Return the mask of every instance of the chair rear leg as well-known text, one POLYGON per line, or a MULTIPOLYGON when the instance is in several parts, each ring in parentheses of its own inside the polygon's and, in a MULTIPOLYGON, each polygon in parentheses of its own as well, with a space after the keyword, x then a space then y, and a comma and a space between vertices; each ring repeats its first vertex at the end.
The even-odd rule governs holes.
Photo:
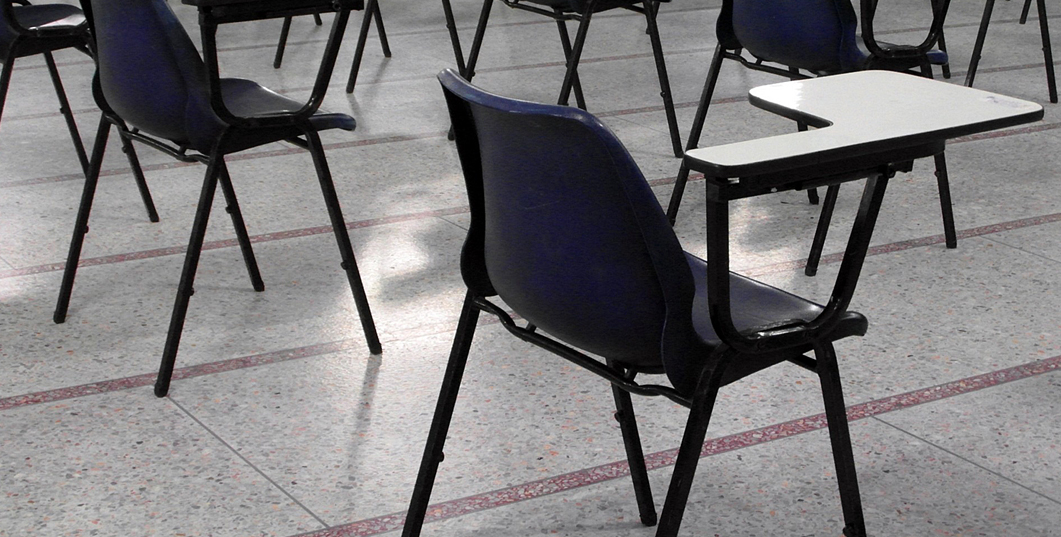
POLYGON ((935 166, 935 173, 937 180, 944 229, 946 248, 957 248, 957 240, 948 175, 945 153, 941 153, 934 156, 935 166))
POLYGON ((283 21, 281 30, 273 63, 273 67, 277 69, 281 67, 282 62, 286 47, 286 45, 292 20, 292 16, 286 16, 283 21))
POLYGON ((661 91, 660 95, 664 103, 664 109, 668 124, 674 155, 680 159, 683 155, 682 146, 671 89, 655 14, 658 9, 658 2, 654 0, 646 0, 643 4, 648 27, 648 32, 652 47, 661 91))
POLYGON ((453 413, 480 311, 474 303, 474 297, 469 290, 465 299, 431 426, 403 530, 402 537, 419 537, 425 518, 439 464, 444 460, 444 445, 453 413))
POLYGON ((812 245, 804 271, 806 276, 815 276, 817 271, 837 199, 839 188, 839 184, 831 185, 827 188, 825 199, 821 206, 821 213, 817 225, 815 234, 812 241, 812 245))
POLYGON ((1045 4, 1045 0, 1037 0, 1037 8, 1040 25, 1043 53, 1047 75, 1048 88, 1050 103, 1058 103, 1058 95, 1054 65, 1052 57, 1052 50, 1045 4))
POLYGON ((866 537, 866 531, 851 442, 848 421, 834 348, 830 342, 816 348, 817 367, 822 389, 829 431, 845 523, 843 533, 844 537, 866 537))
MULTIPOLYGON (((554 8, 554 13, 558 16, 556 20, 562 47, 565 57, 565 62, 569 62, 571 58, 572 48, 570 36, 565 21, 559 16, 564 12, 559 8, 554 8)), ((579 77, 576 70, 573 80, 573 84, 572 88, 576 99, 576 105, 581 109, 586 110, 587 108, 579 77)))
POLYGON ((12 57, 4 58, 3 63, 0 67, 0 120, 2 120, 3 112, 6 101, 6 97, 9 87, 11 75, 13 68, 14 60, 13 56, 12 57))
POLYGON ((87 176, 89 172, 89 163, 87 155, 71 109, 57 68, 51 51, 43 54, 60 106, 60 111, 64 118, 72 140, 77 157, 83 173, 87 176))
POLYGON ((1027 20, 1030 10, 1032 0, 1025 0, 1019 21, 1019 24, 1026 24, 1027 20))
MULTIPOLYGON (((706 117, 724 58, 724 50, 721 45, 717 45, 710 65, 697 109, 693 121, 686 147, 687 151, 698 147, 706 117)), ((688 166, 682 161, 668 205, 667 216, 672 226, 676 223, 676 218, 688 179, 690 171, 688 166)))
POLYGON ((381 354, 382 350, 362 280, 360 276, 349 236, 320 139, 315 131, 308 129, 305 134, 335 235, 342 258, 342 267, 346 272, 369 349, 372 354, 381 354))
POLYGON ((476 27, 472 45, 467 60, 464 71, 462 74, 465 79, 470 82, 474 76, 477 63, 493 3, 493 0, 484 0, 483 6, 480 13, 480 17, 476 27))
POLYGON ((973 86, 978 65, 980 59, 992 13, 995 0, 986 0, 984 10, 978 31, 965 80, 965 86, 969 87, 973 86))
POLYGON ((567 59, 567 63, 565 75, 557 102, 561 105, 567 105, 577 76, 577 69, 583 49, 590 24, 592 19, 593 10, 597 0, 589 0, 586 4, 585 10, 581 15, 579 25, 573 42, 571 48, 571 52, 567 59))
POLYGON ((353 93, 359 71, 362 62, 365 46, 366 48, 368 34, 372 21, 372 16, 373 12, 378 10, 378 0, 368 0, 359 33, 358 41, 356 47, 346 88, 346 93, 353 93))
POLYGON ((222 159, 219 167, 219 179, 226 202, 226 212, 230 215, 245 264, 254 290, 258 292, 264 291, 264 284, 253 251, 251 243, 226 164, 222 159))
POLYGON ((466 74, 467 69, 456 25, 450 0, 442 0, 442 3, 447 30, 449 34, 458 70, 462 77, 468 78, 466 74))
POLYGON ((163 397, 167 395, 175 364, 175 359, 179 346, 190 298, 194 293, 194 281, 219 177, 224 166, 223 156, 217 155, 209 160, 192 228, 163 353, 159 371, 153 391, 157 397, 163 397))
POLYGON ((131 140, 126 134, 128 132, 127 128, 123 123, 119 123, 117 127, 122 146, 122 151, 126 156, 131 168, 136 183, 150 221, 154 223, 159 222, 159 217, 151 195, 136 152, 133 144, 131 140))
POLYGON ((676 537, 679 530, 710 421, 713 408, 721 382, 722 372, 729 362, 732 351, 724 350, 713 369, 704 371, 697 386, 689 416, 677 457, 676 462, 656 534, 656 537, 676 537))
POLYGON ((76 219, 56 307, 53 316, 53 321, 58 324, 65 322, 84 239, 88 231, 88 221, 111 125, 107 118, 101 116, 93 148, 93 152, 82 195, 76 219))
POLYGON ((377 30, 380 39, 382 52, 385 58, 390 58, 392 55, 380 8, 377 1, 375 2, 375 7, 371 12, 376 25, 377 30))
MULTIPOLYGON (((642 447, 630 394, 612 384, 611 388, 616 407, 615 419, 619 422, 638 505, 641 521, 646 526, 652 526, 656 524, 658 519, 653 499, 642 447)), ((609 361, 609 366, 616 367, 614 363, 609 361)))

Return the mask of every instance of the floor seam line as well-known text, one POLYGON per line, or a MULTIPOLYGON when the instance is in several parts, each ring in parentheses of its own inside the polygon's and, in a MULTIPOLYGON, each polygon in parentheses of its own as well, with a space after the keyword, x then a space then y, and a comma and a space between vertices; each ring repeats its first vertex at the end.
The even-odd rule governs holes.
POLYGON ((934 448, 944 452, 975 467, 987 472, 1007 482, 1034 494, 1046 500, 1056 504, 1061 505, 1061 500, 1056 499, 1049 496, 1017 481, 994 470, 986 467, 937 443, 920 436, 899 426, 882 419, 879 415, 869 417, 876 421, 912 437, 934 448))
POLYGON ((280 485, 264 472, 251 462, 237 450, 206 425, 189 411, 175 399, 171 395, 168 399, 191 419, 206 431, 241 460, 286 496, 323 526, 325 530, 332 527, 280 485))

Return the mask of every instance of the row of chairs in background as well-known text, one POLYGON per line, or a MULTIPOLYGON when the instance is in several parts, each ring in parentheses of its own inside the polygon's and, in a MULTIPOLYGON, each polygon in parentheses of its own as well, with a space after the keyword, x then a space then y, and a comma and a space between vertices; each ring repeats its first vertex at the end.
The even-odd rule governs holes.
POLYGON ((212 43, 204 61, 166 0, 83 0, 82 9, 62 4, 36 6, 1 3, 0 45, 4 63, 0 89, 7 90, 14 58, 35 54, 44 54, 86 178, 53 320, 57 323, 65 322, 110 130, 115 127, 153 222, 159 220, 132 144, 134 140, 183 161, 206 163, 206 172, 192 228, 154 393, 162 398, 168 392, 216 189, 220 184, 254 290, 265 290, 225 161, 227 155, 284 139, 310 151, 370 353, 379 354, 382 350, 318 132, 331 129, 354 130, 356 123, 349 115, 318 112, 349 16, 348 8, 338 10, 330 39, 335 42, 323 60, 322 69, 309 104, 294 101, 248 80, 217 77, 216 45, 212 43), (96 65, 91 92, 102 114, 90 159, 86 155, 50 52, 73 47, 93 55, 96 65), (123 52, 134 49, 142 52, 134 58, 123 52), (157 80, 178 80, 179 84, 158 84, 157 80), (215 77, 202 76, 211 71, 215 77))

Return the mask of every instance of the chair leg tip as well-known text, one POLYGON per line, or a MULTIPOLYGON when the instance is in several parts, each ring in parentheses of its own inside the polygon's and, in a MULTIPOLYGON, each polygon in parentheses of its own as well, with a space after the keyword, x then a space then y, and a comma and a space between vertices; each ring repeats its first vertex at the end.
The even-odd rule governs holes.
POLYGON ((644 526, 649 527, 655 526, 658 522, 658 518, 656 513, 652 512, 647 515, 641 515, 641 521, 644 526))
POLYGON ((56 324, 62 324, 64 323, 66 318, 66 314, 57 312, 53 314, 53 322, 56 324))
POLYGON ((163 398, 167 396, 168 392, 168 385, 163 385, 157 382, 154 387, 154 392, 155 396, 159 398, 163 398))

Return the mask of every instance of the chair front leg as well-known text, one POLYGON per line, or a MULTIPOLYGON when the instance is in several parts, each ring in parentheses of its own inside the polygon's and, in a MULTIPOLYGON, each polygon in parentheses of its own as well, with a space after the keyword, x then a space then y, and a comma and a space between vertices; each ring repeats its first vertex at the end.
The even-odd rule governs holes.
POLYGON ((194 220, 166 340, 159 371, 153 391, 157 397, 163 397, 167 395, 183 330, 184 323, 190 299, 194 292, 194 281, 219 177, 224 169, 223 155, 215 155, 209 160, 194 220))
POLYGON ((995 0, 986 0, 984 10, 971 57, 970 58, 968 70, 966 74, 965 86, 969 87, 973 87, 976 73, 980 59, 992 13, 995 0))
POLYGON ((474 76, 477 63, 493 3, 493 0, 484 0, 479 19, 473 39, 473 41, 462 76, 470 83, 474 76))
POLYGON ((281 67, 292 20, 291 15, 284 18, 274 58, 273 67, 277 69, 281 67))
MULTIPOLYGON (((695 113, 689 137, 687 141, 686 150, 692 150, 698 147, 706 117, 719 75, 725 52, 721 45, 717 45, 710 65, 697 109, 695 113)), ((667 208, 667 216, 671 226, 675 224, 676 218, 688 179, 690 170, 683 160, 678 173, 667 208)))
MULTIPOLYGON (((378 0, 368 0, 363 17, 358 39, 350 71, 346 88, 346 93, 353 93, 357 79, 367 41, 368 34, 373 18, 373 13, 378 11, 378 0)), ((381 30, 380 34, 382 40, 384 35, 381 30)), ((389 49, 385 55, 389 57, 389 49)))
POLYGON ((3 63, 0 67, 0 120, 2 120, 4 107, 6 102, 6 97, 9 87, 14 61, 14 57, 3 58, 3 63))
POLYGON ((664 104, 664 109, 672 142, 672 147, 675 157, 681 158, 683 154, 681 141, 671 89, 657 23, 656 16, 658 9, 658 2, 651 0, 647 0, 643 4, 648 26, 649 34, 654 56, 661 93, 664 104))
POLYGON ((453 413, 480 311, 474 302, 475 298, 469 290, 466 296, 458 324, 431 426, 403 530, 402 537, 418 537, 421 532, 438 468, 444 457, 443 449, 453 413))
POLYGON ((89 161, 78 129, 56 66, 53 55, 49 52, 45 52, 44 57, 60 106, 60 111, 64 118, 74 146, 82 171, 87 176, 89 172, 89 161))
POLYGON ((251 243, 226 164, 222 159, 219 168, 219 178, 223 193, 227 203, 226 212, 230 215, 239 246, 254 290, 258 292, 264 291, 264 285, 253 251, 251 243))
POLYGON ((821 211, 804 271, 806 276, 812 277, 816 275, 825 242, 837 199, 840 185, 836 184, 834 185, 829 185, 826 191, 825 199, 821 206, 821 211))
MULTIPOLYGON (((620 426, 639 510, 639 514, 642 522, 646 526, 654 526, 658 520, 653 499, 641 442, 630 393, 612 384, 611 388, 616 408, 615 417, 620 426)), ((611 367, 618 367, 613 363, 608 361, 611 367)))
POLYGON ((735 353, 731 350, 723 347, 717 350, 713 358, 717 358, 714 367, 703 371, 697 385, 682 441, 678 453, 666 500, 655 537, 676 537, 680 528, 695 472, 701 455, 713 408, 721 384, 722 374, 735 353))
POLYGON ((56 307, 53 316, 53 321, 58 324, 65 322, 84 239, 88 231, 88 221, 98 181, 101 166, 110 130, 111 124, 106 117, 101 116, 93 148, 93 152, 78 211, 56 307))
POLYGON ((943 222, 946 247, 952 249, 957 247, 957 240, 949 181, 945 153, 941 153, 934 156, 935 170, 940 201, 942 218, 943 222))
MULTIPOLYGON (((571 41, 566 22, 560 17, 563 13, 560 8, 554 8, 554 12, 557 16, 556 20, 562 48, 565 58, 565 62, 569 62, 571 57, 572 49, 571 41)), ((580 81, 576 70, 573 81, 573 90, 575 95, 577 107, 586 111, 586 104, 580 81)))
POLYGON ((375 8, 370 11, 375 23, 380 40, 382 52, 385 58, 390 58, 392 55, 380 8, 378 2, 374 0, 375 8))
POLYGON ((1056 81, 1054 65, 1052 57, 1052 48, 1049 31, 1047 12, 1046 14, 1045 0, 1037 0, 1037 8, 1040 26, 1042 45, 1047 76, 1049 98, 1051 103, 1058 103, 1058 93, 1056 81))
POLYGON ((335 235, 342 258, 342 267, 346 272, 369 349, 372 354, 381 354, 382 350, 364 287, 356 262, 350 239, 320 138, 314 130, 306 129, 305 134, 335 235))
POLYGON ((866 531, 851 442, 848 422, 835 351, 831 343, 825 343, 815 349, 817 368, 821 383, 829 431, 845 523, 843 533, 844 537, 866 537, 866 531))

